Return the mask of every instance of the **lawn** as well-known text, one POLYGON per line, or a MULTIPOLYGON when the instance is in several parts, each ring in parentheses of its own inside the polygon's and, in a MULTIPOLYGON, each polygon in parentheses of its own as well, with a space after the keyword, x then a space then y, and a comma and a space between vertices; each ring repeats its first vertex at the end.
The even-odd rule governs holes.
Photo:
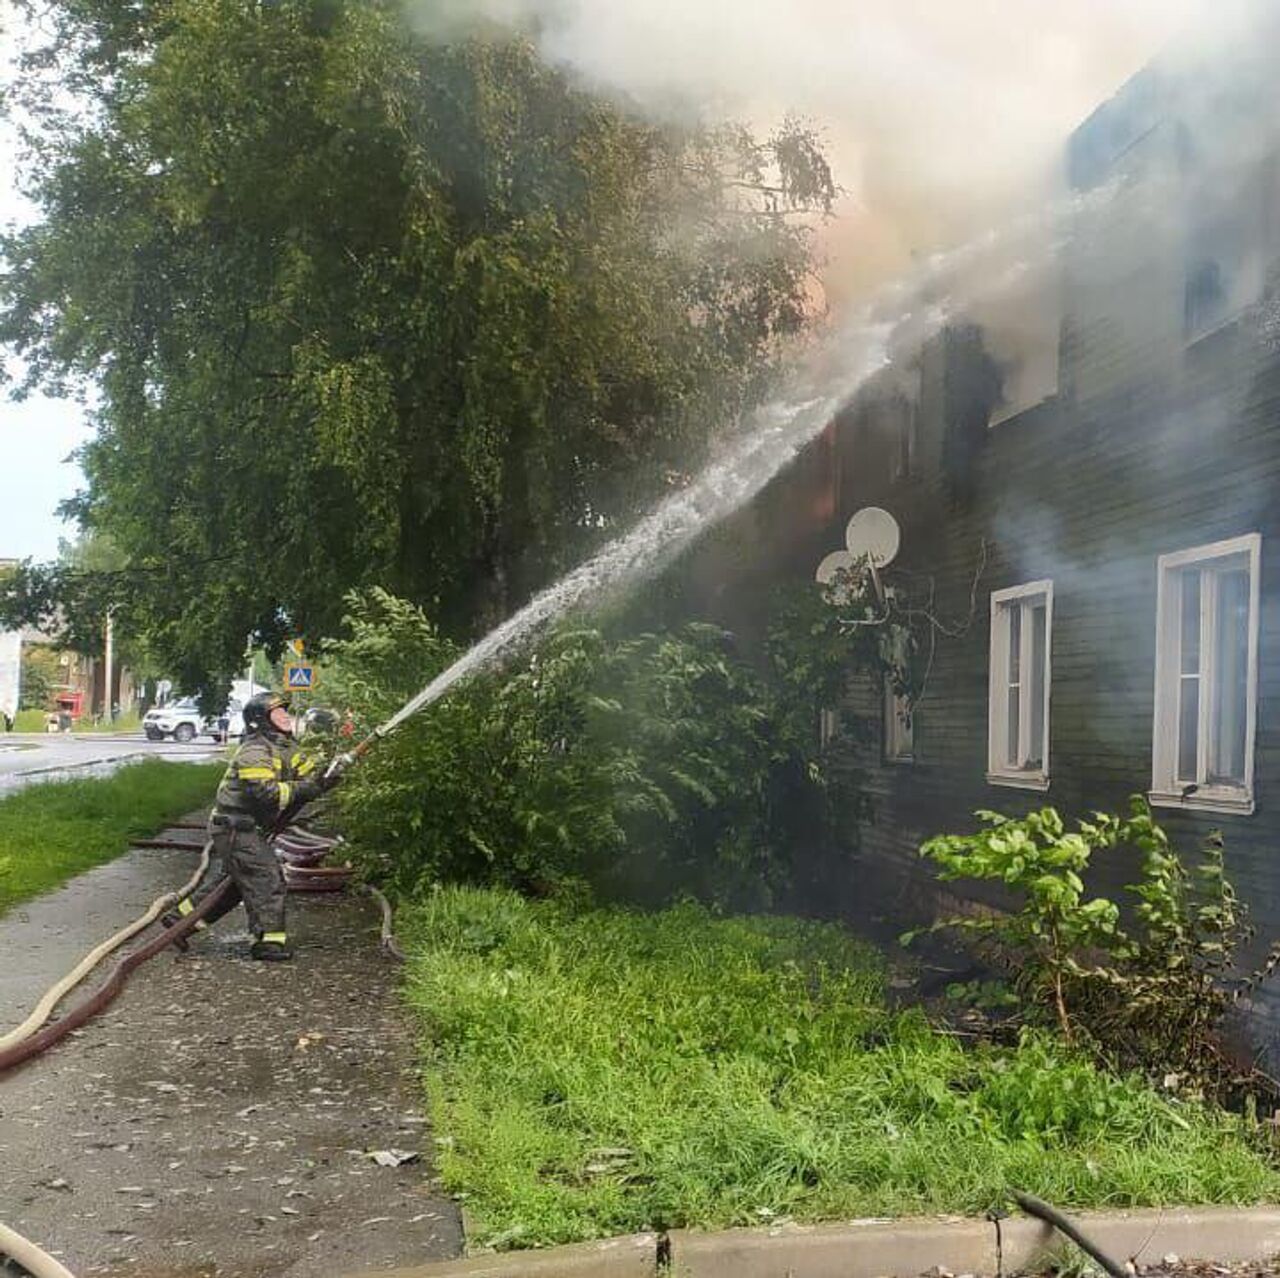
POLYGON ((422 1026, 425 1077, 443 1181, 471 1208, 482 1242, 501 1247, 545 1245, 654 1228, 940 1213, 982 1214, 1017 1187, 1072 1207, 1255 1202, 1276 1198, 1280 1180, 1245 1121, 1166 1098, 1137 1079, 1107 1076, 1044 1036, 1027 1034, 1018 1048, 965 1047, 915 1014, 887 1010, 880 956, 835 927, 782 918, 721 918, 692 905, 650 914, 612 909, 582 913, 501 893, 447 887, 404 914, 402 931, 412 952, 407 992, 422 1026))
POLYGON ((111 777, 31 785, 11 797, 0 799, 0 914, 17 903, 56 886, 80 872, 110 860, 126 851, 129 839, 150 834, 177 817, 211 800, 224 765, 200 765, 149 760, 123 767, 111 777))

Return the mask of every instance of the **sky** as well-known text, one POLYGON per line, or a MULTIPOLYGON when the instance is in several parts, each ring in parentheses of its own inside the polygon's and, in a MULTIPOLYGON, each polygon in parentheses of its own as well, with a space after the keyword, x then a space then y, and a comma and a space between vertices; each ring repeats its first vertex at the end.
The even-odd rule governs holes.
MULTIPOLYGON (((51 559, 57 552, 59 538, 74 535, 74 529, 56 517, 58 503, 73 495, 83 484, 82 472, 68 456, 92 434, 79 404, 36 397, 15 404, 0 392, 0 558, 51 559)), ((15 187, 15 141, 12 128, 0 117, 0 224, 6 225, 28 221, 33 213, 15 187)), ((0 76, 6 84, 10 75, 11 34, 8 5, 0 0, 0 76)))
MULTIPOLYGON (((654 112, 695 110, 744 118, 762 127, 791 110, 821 125, 845 195, 826 236, 827 295, 836 304, 890 275, 941 237, 971 233, 1019 188, 1031 188, 1051 174, 1069 131, 1185 26, 1207 0, 892 0, 647 0, 643 5, 607 0, 412 0, 429 25, 471 26, 481 14, 498 21, 537 21, 545 55, 592 85, 654 112)), ((83 484, 83 476, 69 454, 91 434, 80 405, 35 398, 19 405, 0 400, 0 557, 51 557, 68 529, 53 512, 83 484)), ((0 119, 0 224, 31 217, 15 187, 13 134, 0 119)), ((0 83, 11 74, 10 0, 0 0, 0 83)))

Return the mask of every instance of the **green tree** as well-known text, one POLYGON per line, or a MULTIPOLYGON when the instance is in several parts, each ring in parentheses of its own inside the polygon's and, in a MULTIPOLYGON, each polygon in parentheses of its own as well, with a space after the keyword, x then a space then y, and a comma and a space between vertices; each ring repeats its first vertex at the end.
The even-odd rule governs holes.
POLYGON ((61 680, 57 654, 45 645, 24 645, 21 658, 20 701, 19 710, 46 710, 50 708, 55 687, 61 680))
POLYGON ((115 592, 157 651, 188 686, 234 671, 250 632, 274 650, 289 633, 334 633, 347 589, 375 582, 431 607, 451 634, 464 636, 504 613, 620 527, 698 461, 716 428, 733 425, 764 392, 783 346, 810 318, 810 228, 835 191, 813 131, 793 122, 763 141, 741 128, 656 125, 571 85, 519 38, 444 44, 427 39, 389 0, 142 0, 57 0, 41 10, 53 40, 30 54, 19 91, 38 141, 28 183, 43 217, 1 243, 0 338, 25 359, 26 384, 58 389, 87 378, 99 386, 98 435, 83 453, 89 488, 70 507, 87 526, 109 533, 131 566, 115 592), (60 109, 69 88, 83 103, 74 114, 60 109))
MULTIPOLYGON (((795 886, 795 872, 816 853, 813 814, 825 811, 829 792, 814 752, 814 725, 789 712, 786 687, 745 662, 728 634, 710 625, 686 625, 674 630, 619 638, 593 629, 564 629, 547 636, 536 652, 459 686, 382 742, 344 785, 340 796, 346 828, 367 869, 410 893, 435 880, 503 883, 539 893, 585 882, 608 895, 654 902, 686 890, 738 909, 778 903, 795 886)), ((327 644, 323 654, 325 695, 342 711, 351 710, 362 733, 372 729, 459 654, 419 608, 378 591, 352 598, 347 637, 327 644)))

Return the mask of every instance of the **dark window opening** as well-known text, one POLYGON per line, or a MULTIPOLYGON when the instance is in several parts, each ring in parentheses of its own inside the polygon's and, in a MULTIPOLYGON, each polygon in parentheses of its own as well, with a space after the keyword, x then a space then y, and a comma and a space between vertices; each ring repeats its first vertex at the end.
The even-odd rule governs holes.
POLYGON ((1185 331, 1188 338, 1204 334, 1227 318, 1230 299, 1230 292, 1221 262, 1210 259, 1200 261, 1191 268, 1188 274, 1185 299, 1185 331))

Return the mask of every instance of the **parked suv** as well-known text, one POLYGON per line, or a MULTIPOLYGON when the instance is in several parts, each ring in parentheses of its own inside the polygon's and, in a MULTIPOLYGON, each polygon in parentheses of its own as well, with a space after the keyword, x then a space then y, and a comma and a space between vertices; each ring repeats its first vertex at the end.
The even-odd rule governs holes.
POLYGON ((185 698, 148 712, 143 721, 143 728, 148 740, 159 741, 170 736, 181 744, 190 742, 205 729, 205 717, 201 714, 195 699, 185 698))

